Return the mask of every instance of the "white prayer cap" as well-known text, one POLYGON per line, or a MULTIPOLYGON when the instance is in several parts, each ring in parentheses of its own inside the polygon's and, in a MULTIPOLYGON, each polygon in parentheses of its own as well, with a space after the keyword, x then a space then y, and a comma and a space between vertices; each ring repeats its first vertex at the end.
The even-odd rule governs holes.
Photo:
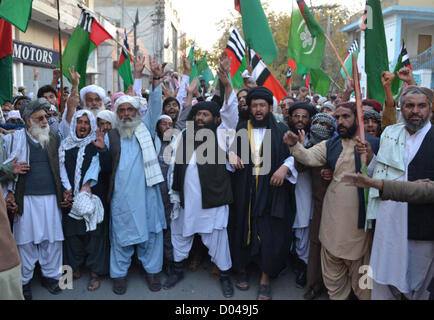
POLYGON ((171 121, 172 122, 173 122, 172 118, 170 116, 163 114, 158 118, 158 122, 159 121, 163 119, 166 119, 171 121))
POLYGON ((114 126, 116 121, 116 114, 113 112, 109 110, 102 110, 104 111, 100 111, 97 115, 97 119, 102 119, 109 122, 114 126))
POLYGON ((105 96, 106 98, 105 90, 102 88, 96 85, 88 85, 80 90, 80 98, 83 103, 85 102, 85 95, 90 92, 90 93, 94 93, 97 94, 104 102, 105 96))
POLYGON ((323 105, 323 102, 324 104, 327 100, 327 98, 326 97, 320 97, 317 102, 319 105, 323 105))
POLYGON ((17 110, 12 110, 10 111, 9 111, 7 115, 7 119, 5 120, 14 119, 19 119, 24 120, 21 117, 20 112, 17 110))
POLYGON ((131 104, 134 108, 138 109, 146 104, 146 99, 145 99, 135 96, 124 95, 122 96, 116 100, 114 107, 114 112, 117 112, 118 107, 122 104, 127 103, 131 104))

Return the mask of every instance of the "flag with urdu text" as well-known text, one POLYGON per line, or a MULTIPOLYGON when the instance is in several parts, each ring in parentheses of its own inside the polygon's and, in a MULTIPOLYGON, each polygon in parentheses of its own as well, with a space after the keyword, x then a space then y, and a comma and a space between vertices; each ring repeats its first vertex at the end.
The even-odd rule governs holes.
POLYGON ((278 56, 278 52, 268 21, 261 4, 260 0, 235 0, 235 9, 241 13, 244 38, 247 46, 257 52, 267 64, 271 64, 278 56))
POLYGON ((124 31, 124 43, 123 43, 125 48, 122 48, 122 51, 119 59, 118 68, 118 72, 124 83, 124 92, 126 92, 129 86, 133 85, 134 81, 132 73, 131 64, 131 58, 128 52, 129 48, 126 31, 124 31), (127 50, 125 50, 126 47, 127 50))
POLYGON ((405 67, 409 69, 412 69, 407 51, 406 47, 404 42, 403 42, 400 54, 399 55, 394 71, 395 77, 392 82, 391 87, 392 93, 395 99, 398 99, 402 90, 403 86, 402 79, 401 81, 398 77, 398 73, 401 68, 405 67))
POLYGON ((389 70, 387 48, 382 10, 380 0, 366 0, 366 7, 370 8, 370 14, 366 14, 367 20, 365 24, 365 70, 367 77, 367 96, 369 99, 373 99, 383 104, 385 97, 384 89, 382 85, 382 72, 389 70))
POLYGON ((68 70, 73 66, 75 67, 75 71, 80 74, 80 78, 79 89, 83 88, 86 83, 86 71, 88 59, 90 54, 99 44, 108 39, 112 38, 110 34, 106 31, 90 13, 83 9, 79 21, 66 46, 62 58, 63 66, 62 71, 63 75, 72 83, 68 70))
POLYGON ((297 1, 298 7, 293 6, 291 17, 290 34, 289 38, 287 56, 295 60, 298 64, 302 64, 308 68, 317 69, 321 66, 323 58, 325 43, 324 31, 311 14, 306 4, 302 1, 297 1))
POLYGON ((32 4, 33 0, 0 0, 0 18, 2 18, 15 26, 23 32, 26 32, 28 26, 28 22, 30 19, 32 11, 32 4))
POLYGON ((0 82, 0 105, 3 105, 7 101, 12 102, 13 91, 13 87, 12 58, 13 49, 12 32, 12 25, 8 22, 3 19, 0 19, 0 75, 1 73, 0 82))
MULTIPOLYGON (((358 58, 359 50, 357 39, 356 41, 355 39, 348 51, 346 56, 344 60, 344 65, 350 75, 352 75, 352 56, 353 54, 356 56, 356 60, 358 58)), ((343 68, 342 67, 340 71, 342 76, 345 80, 347 77, 347 76, 343 68)))

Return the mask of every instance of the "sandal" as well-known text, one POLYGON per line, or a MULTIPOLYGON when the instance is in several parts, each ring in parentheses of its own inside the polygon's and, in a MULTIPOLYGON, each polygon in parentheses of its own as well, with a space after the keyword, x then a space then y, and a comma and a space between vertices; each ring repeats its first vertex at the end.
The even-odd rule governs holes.
POLYGON ((248 290, 250 286, 249 285, 249 278, 246 272, 242 272, 237 279, 236 284, 236 286, 239 290, 244 291, 248 290))
POLYGON ((271 291, 271 286, 269 285, 260 284, 259 290, 258 291, 257 300, 272 300, 271 291))
POLYGON ((94 291, 98 289, 99 289, 101 282, 100 278, 97 275, 96 277, 92 276, 91 277, 88 283, 88 288, 87 286, 88 291, 94 291))

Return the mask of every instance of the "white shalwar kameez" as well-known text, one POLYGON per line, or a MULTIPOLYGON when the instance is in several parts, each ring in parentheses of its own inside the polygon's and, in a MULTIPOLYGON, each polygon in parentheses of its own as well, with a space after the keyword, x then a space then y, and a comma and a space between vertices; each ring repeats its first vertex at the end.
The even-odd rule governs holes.
MULTIPOLYGON (((393 286, 410 299, 428 299, 429 292, 421 289, 425 288, 434 275, 434 241, 422 241, 408 240, 408 202, 380 201, 378 208, 370 264, 373 274, 372 300, 383 300, 396 299, 388 286, 393 286)), ((402 181, 408 181, 408 166, 414 158, 431 126, 428 121, 427 125, 411 136, 406 130, 405 161, 406 172, 397 180, 402 181)))

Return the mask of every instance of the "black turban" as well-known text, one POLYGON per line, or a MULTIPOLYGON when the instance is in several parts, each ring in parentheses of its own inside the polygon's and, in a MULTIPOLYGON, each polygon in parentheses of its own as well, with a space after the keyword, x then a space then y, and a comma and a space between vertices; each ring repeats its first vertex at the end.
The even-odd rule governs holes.
POLYGON ((312 104, 301 101, 299 101, 294 103, 293 103, 289 109, 289 115, 292 115, 293 111, 297 109, 303 109, 309 112, 311 119, 317 112, 317 111, 315 107, 312 104))
POLYGON ((218 117, 220 114, 220 108, 216 102, 212 101, 201 101, 203 102, 199 102, 193 106, 189 116, 190 119, 193 119, 197 112, 202 110, 206 110, 212 113, 213 117, 218 117))
POLYGON ((266 88, 261 86, 256 86, 258 87, 251 88, 248 93, 246 98, 246 102, 249 108, 251 103, 252 99, 263 99, 268 102, 269 106, 273 106, 273 94, 270 90, 266 88))

